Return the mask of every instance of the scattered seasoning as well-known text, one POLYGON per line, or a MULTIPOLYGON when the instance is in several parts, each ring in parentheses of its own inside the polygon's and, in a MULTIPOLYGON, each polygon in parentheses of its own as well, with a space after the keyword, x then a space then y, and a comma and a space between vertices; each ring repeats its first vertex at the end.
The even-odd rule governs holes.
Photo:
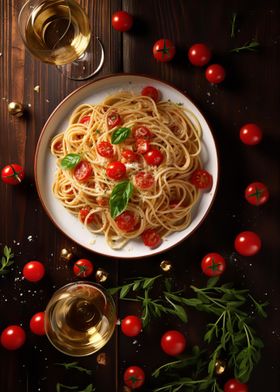
POLYGON ((231 38, 234 38, 235 37, 236 29, 236 25, 237 13, 233 13, 232 15, 231 24, 231 38))
POLYGON ((40 92, 40 87, 41 86, 37 85, 34 87, 34 91, 38 93, 40 92))
POLYGON ((259 42, 256 41, 256 39, 252 39, 251 41, 247 41, 243 46, 232 49, 231 52, 240 53, 238 52, 247 51, 256 52, 260 45, 259 42))

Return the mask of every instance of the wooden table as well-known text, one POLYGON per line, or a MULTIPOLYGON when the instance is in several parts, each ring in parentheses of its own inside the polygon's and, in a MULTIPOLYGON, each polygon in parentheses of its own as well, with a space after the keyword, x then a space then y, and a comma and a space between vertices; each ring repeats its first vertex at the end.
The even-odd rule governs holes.
MULTIPOLYGON (((1 231, 0 243, 1 251, 6 243, 15 253, 15 263, 9 275, 0 279, 0 331, 10 324, 21 324, 27 332, 27 341, 23 348, 13 352, 0 347, 0 389, 4 392, 35 391, 54 391, 57 383, 85 386, 91 382, 97 387, 97 391, 110 392, 123 390, 122 374, 125 368, 133 363, 144 367, 147 375, 146 391, 152 391, 149 376, 153 368, 169 359, 159 349, 159 340, 163 330, 176 328, 176 320, 153 324, 135 341, 121 335, 118 327, 113 338, 103 350, 107 355, 107 365, 103 366, 97 364, 95 355, 79 360, 79 364, 94 370, 92 380, 77 372, 65 370, 54 364, 73 360, 53 349, 46 338, 33 335, 29 330, 28 323, 33 314, 44 309, 53 292, 62 285, 73 280, 71 264, 60 260, 60 249, 76 247, 75 258, 83 257, 92 259, 96 268, 103 267, 110 275, 105 287, 123 283, 126 278, 136 276, 154 276, 160 272, 159 262, 165 258, 173 263, 171 276, 179 283, 204 285, 206 281, 200 270, 200 260, 208 251, 220 251, 226 258, 229 266, 222 281, 234 281, 237 287, 248 287, 257 299, 269 301, 268 318, 257 322, 255 327, 265 343, 262 358, 249 383, 250 391, 280 391, 279 368, 279 271, 279 222, 277 218, 279 189, 279 169, 277 157, 279 153, 279 79, 280 8, 277 0, 229 1, 152 0, 148 1, 124 0, 110 0, 82 1, 83 8, 87 9, 94 31, 102 39, 106 54, 104 66, 97 77, 122 72, 147 74, 171 83, 187 93, 199 107, 211 124, 219 151, 221 174, 217 197, 209 215, 199 229, 189 238, 173 249, 149 259, 133 261, 114 260, 85 250, 69 240, 52 224, 41 205, 36 192, 33 169, 35 147, 42 128, 49 115, 62 99, 85 82, 76 82, 66 79, 53 67, 37 61, 25 49, 17 29, 17 16, 24 1, 1 0, 0 67, 1 71, 0 96, 1 109, 0 158, 1 168, 9 163, 18 162, 26 168, 26 179, 19 187, 0 185, 1 231), (190 65, 187 56, 187 48, 195 42, 206 42, 214 52, 213 61, 224 64, 227 74, 226 81, 219 86, 209 85, 204 76, 204 70, 190 65), (247 229, 257 231, 264 245, 258 255, 249 258, 239 256, 234 252, 233 242, 237 233, 247 229), (244 190, 249 183, 257 180, 267 184, 271 196, 268 203, 260 207, 251 206, 244 198, 244 190), (153 58, 151 50, 154 42, 161 37, 171 38, 177 46, 176 58, 170 63, 158 63, 153 58), (264 136, 261 144, 250 148, 239 141, 239 130, 243 123, 256 122, 262 127, 264 136), (21 270, 26 261, 41 260, 46 266, 46 276, 38 285, 22 280, 21 270), (135 18, 135 24, 130 32, 122 34, 111 29, 111 14, 118 9, 128 10, 135 18), (9 115, 7 105, 10 101, 21 101, 27 108, 27 114, 20 119, 9 115), (231 53, 230 49, 240 46, 254 37, 261 45, 258 52, 231 53), (237 12, 237 30, 235 38, 231 38, 231 17, 237 12), (36 85, 40 85, 40 93, 33 91, 36 85)), ((202 329, 207 320, 197 318, 190 320, 184 330, 190 347, 201 342, 202 329)), ((119 317, 135 310, 132 305, 120 304, 119 317)))

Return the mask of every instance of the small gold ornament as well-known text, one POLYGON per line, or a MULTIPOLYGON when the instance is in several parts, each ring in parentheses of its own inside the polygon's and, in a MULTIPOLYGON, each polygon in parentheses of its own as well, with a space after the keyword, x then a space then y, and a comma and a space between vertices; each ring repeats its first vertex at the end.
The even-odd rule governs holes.
POLYGON ((215 372, 218 376, 219 375, 223 374, 226 368, 225 362, 222 360, 217 360, 215 364, 215 372))
POLYGON ((65 248, 63 248, 60 253, 60 258, 61 260, 69 262, 73 257, 73 253, 69 250, 65 248))
POLYGON ((133 390, 127 386, 124 386, 123 392, 130 392, 133 390))
POLYGON ((96 281, 101 283, 106 281, 108 277, 108 272, 100 268, 98 269, 97 270, 95 275, 96 281))
POLYGON ((24 112, 24 108, 22 104, 18 102, 11 102, 8 104, 8 108, 9 114, 10 114, 16 117, 20 117, 23 116, 24 112))
POLYGON ((105 366, 107 362, 106 352, 105 354, 104 352, 99 354, 98 355, 96 359, 97 363, 100 365, 105 366))
POLYGON ((160 268, 165 272, 167 272, 171 270, 172 266, 171 262, 168 260, 163 260, 160 264, 160 268))

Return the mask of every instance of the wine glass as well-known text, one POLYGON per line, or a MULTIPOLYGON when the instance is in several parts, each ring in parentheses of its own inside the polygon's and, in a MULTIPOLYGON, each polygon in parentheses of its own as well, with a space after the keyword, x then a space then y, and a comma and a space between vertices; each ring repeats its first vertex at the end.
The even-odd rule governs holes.
POLYGON ((53 295, 48 304, 45 313, 45 328, 46 334, 52 344, 59 350, 67 355, 76 356, 84 356, 92 354, 97 351, 105 345, 111 337, 114 331, 116 323, 116 314, 115 305, 112 296, 101 286, 92 282, 78 281, 66 285, 57 290, 53 295))
POLYGON ((47 63, 55 64, 60 71, 69 78, 75 80, 84 80, 89 78, 96 74, 101 68, 104 62, 104 51, 103 46, 98 37, 92 36, 88 18, 84 11, 75 0, 28 0, 21 9, 18 18, 19 30, 25 45, 34 56, 47 63))

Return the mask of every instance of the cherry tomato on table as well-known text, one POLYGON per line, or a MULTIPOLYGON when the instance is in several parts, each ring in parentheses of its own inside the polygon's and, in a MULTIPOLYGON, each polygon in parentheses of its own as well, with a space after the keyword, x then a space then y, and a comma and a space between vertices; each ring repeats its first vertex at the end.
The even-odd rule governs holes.
POLYGON ((145 378, 145 374, 144 372, 140 367, 136 366, 131 366, 127 368, 124 373, 124 381, 127 386, 133 389, 135 389, 139 388, 144 384, 145 378))
POLYGON ((167 62, 173 59, 175 55, 176 51, 175 47, 172 41, 168 39, 161 39, 157 41, 156 41, 153 47, 153 54, 155 59, 161 62, 167 62))
POLYGON ((174 330, 169 330, 171 331, 168 331, 162 336, 161 341, 161 347, 164 352, 169 355, 174 356, 180 355, 185 349, 186 345, 186 340, 184 335, 178 331, 174 330))
POLYGON ((4 167, 1 172, 1 177, 3 182, 7 184, 13 185, 17 185, 21 183, 25 176, 25 173, 23 167, 17 164, 11 164, 4 167))
POLYGON ((139 157, 135 152, 129 149, 124 149, 123 151, 122 149, 121 155, 124 162, 128 163, 132 163, 138 161, 139 157))
POLYGON ((125 11, 116 11, 112 16, 112 27, 116 30, 122 32, 124 32, 130 30, 133 24, 133 18, 130 14, 125 11))
POLYGON ((111 129, 118 125, 120 125, 122 121, 121 122, 121 118, 119 114, 115 112, 113 112, 109 114, 107 118, 107 124, 109 129, 111 129))
POLYGON ((249 392, 249 390, 247 384, 240 383, 237 379, 229 379, 224 386, 224 392, 249 392))
POLYGON ((2 331, 0 340, 3 347, 7 349, 8 350, 15 350, 19 348, 24 344, 26 339, 26 335, 24 329, 21 327, 17 325, 11 325, 6 328, 2 331))
POLYGON ((121 329, 123 333, 127 336, 132 337, 136 336, 141 332, 142 328, 142 321, 139 317, 132 315, 128 315, 130 316, 126 316, 121 322, 121 329))
POLYGON ((212 252, 204 256, 201 263, 201 267, 204 274, 211 277, 213 276, 217 276, 221 275, 224 271, 226 267, 225 259, 219 254, 217 253, 212 252))
POLYGON ((150 149, 144 156, 145 161, 150 165, 153 166, 159 166, 162 162, 164 158, 164 157, 161 151, 153 148, 154 149, 150 149))
POLYGON ((254 232, 250 231, 244 231, 237 235, 237 236, 234 243, 235 248, 238 253, 244 256, 252 256, 259 252, 261 248, 261 240, 259 236, 254 232))
POLYGON ((97 144, 97 151, 100 156, 107 158, 112 158, 114 155, 114 150, 113 146, 110 142, 104 141, 103 141, 97 144))
POLYGON ((137 223, 137 221, 134 213, 130 211, 125 211, 114 219, 118 227, 121 231, 128 232, 134 231, 136 227, 137 223))
POLYGON ((118 161, 113 161, 115 162, 111 162, 107 165, 106 172, 107 176, 111 179, 117 181, 123 179, 126 175, 126 168, 124 164, 122 162, 118 161))
POLYGON ((79 213, 79 217, 80 221, 84 223, 87 218, 87 224, 89 224, 93 222, 94 220, 94 214, 89 215, 89 214, 91 210, 89 207, 84 207, 80 209, 79 213))
POLYGON ((81 278, 84 278, 90 276, 93 272, 93 265, 91 261, 87 259, 81 259, 77 261, 76 261, 73 267, 73 271, 75 275, 81 278))
POLYGON ((253 205, 258 206, 259 206, 267 202, 269 198, 269 193, 267 188, 263 183, 259 182, 255 182, 248 185, 245 191, 245 197, 248 202, 253 205))
POLYGON ((204 190, 210 190, 212 186, 213 182, 213 179, 210 173, 207 171, 203 169, 196 169, 192 174, 190 180, 190 182, 194 185, 199 189, 204 190))
POLYGON ((45 326, 44 328, 45 313, 43 312, 39 312, 35 314, 34 314, 31 319, 29 325, 32 332, 37 335, 45 335, 45 326))
POLYGON ((206 79, 211 83, 217 84, 222 82, 225 78, 226 75, 225 70, 221 65, 217 64, 213 64, 209 66, 208 66, 205 72, 206 79))
POLYGON ((152 132, 149 129, 149 128, 143 125, 137 125, 132 128, 132 132, 135 139, 141 138, 146 139, 151 139, 153 136, 152 132))
POLYGON ((142 89, 141 94, 143 96, 147 96, 154 100, 156 103, 159 99, 159 92, 155 87, 151 86, 147 86, 142 89))
POLYGON ((74 169, 74 173, 73 173, 76 180, 80 182, 86 182, 89 178, 91 175, 93 170, 91 165, 88 161, 84 160, 83 160, 79 162, 74 169))
POLYGON ((252 123, 248 123, 248 124, 243 125, 240 130, 240 138, 243 143, 247 145, 252 145, 250 146, 256 145, 260 143, 262 139, 262 131, 260 127, 256 124, 252 123))
POLYGON ((147 246, 153 249, 154 248, 158 247, 162 242, 162 240, 159 234, 153 229, 146 229, 141 235, 142 240, 145 246, 147 246))
POLYGON ((203 66, 207 64, 210 60, 212 55, 210 50, 205 44, 201 43, 198 43, 193 45, 189 48, 188 55, 189 60, 193 65, 202 67, 203 66))
POLYGON ((31 261, 27 263, 26 263, 23 269, 23 275, 25 279, 31 282, 37 282, 41 280, 44 277, 45 273, 45 268, 43 264, 41 262, 37 261, 31 261))
POLYGON ((154 186, 155 182, 154 176, 150 173, 141 171, 143 172, 138 172, 135 176, 135 183, 136 187, 142 190, 146 190, 151 188, 154 186))

